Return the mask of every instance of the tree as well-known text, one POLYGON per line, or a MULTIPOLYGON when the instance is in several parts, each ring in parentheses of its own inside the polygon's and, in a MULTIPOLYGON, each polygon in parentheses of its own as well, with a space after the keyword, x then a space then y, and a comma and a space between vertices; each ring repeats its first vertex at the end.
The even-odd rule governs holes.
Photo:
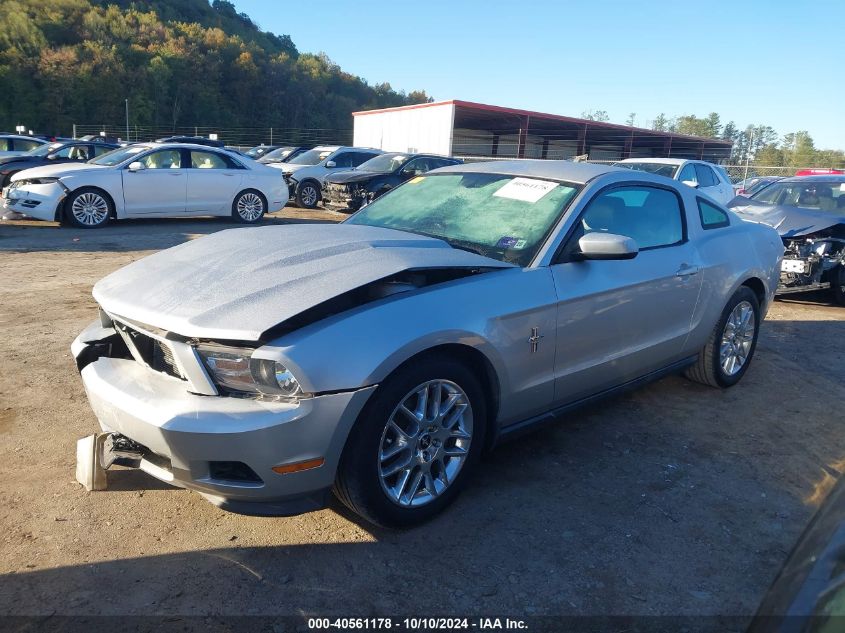
POLYGON ((629 127, 634 127, 635 123, 636 113, 632 112, 633 113, 630 113, 628 118, 626 121, 626 125, 631 126, 629 127))
POLYGON ((789 133, 784 136, 782 144, 786 165, 792 167, 806 167, 815 165, 816 151, 813 139, 807 131, 798 131, 800 132, 789 133))
POLYGON ((609 117, 606 111, 602 110, 587 110, 582 113, 581 118, 583 119, 602 122, 606 122, 609 121, 609 117))
POLYGON ((669 120, 664 113, 660 113, 655 119, 652 124, 652 129, 656 131, 668 131, 670 124, 669 120))
POLYGON ((713 138, 719 138, 720 133, 722 128, 719 114, 715 112, 712 112, 704 118, 706 132, 706 136, 713 138))

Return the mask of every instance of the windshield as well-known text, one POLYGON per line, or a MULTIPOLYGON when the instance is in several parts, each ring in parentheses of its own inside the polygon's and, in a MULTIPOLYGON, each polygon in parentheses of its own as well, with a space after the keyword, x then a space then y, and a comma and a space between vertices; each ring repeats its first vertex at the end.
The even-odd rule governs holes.
POLYGON ((51 144, 46 144, 40 145, 29 151, 24 154, 27 156, 43 157, 64 145, 61 143, 53 143, 51 144))
POLYGON ((382 173, 389 173, 393 172, 401 166, 409 157, 405 154, 382 154, 371 159, 361 164, 356 170, 371 172, 382 173))
POLYGON ((758 179, 745 189, 745 196, 751 196, 760 191, 764 188, 776 181, 778 179, 771 179, 762 178, 758 179))
POLYGON ((266 153, 261 158, 269 162, 271 160, 282 161, 290 155, 294 149, 293 147, 281 147, 266 153))
POLYGON ((262 145, 251 148, 246 151, 244 155, 254 158, 259 157, 266 154, 270 150, 270 146, 262 145))
POLYGON ((307 165, 316 165, 320 163, 336 150, 327 150, 313 149, 303 153, 289 161, 290 164, 307 165))
POLYGON ((489 257, 523 266, 529 263, 578 191, 576 186, 552 181, 495 174, 449 173, 416 177, 368 205, 347 221, 352 224, 391 228, 443 239, 453 247, 471 251, 489 257))
POLYGON ((116 149, 91 160, 87 163, 108 166, 113 166, 123 162, 128 159, 134 156, 150 149, 149 147, 145 146, 135 145, 116 149))
POLYGON ((647 172, 658 175, 664 176, 670 178, 674 178, 679 166, 677 165, 658 163, 644 162, 628 163, 620 162, 615 164, 615 166, 620 167, 647 172))
POLYGON ((767 205, 784 206, 836 213, 845 215, 845 178, 840 181, 800 181, 774 182, 751 196, 752 200, 767 205))

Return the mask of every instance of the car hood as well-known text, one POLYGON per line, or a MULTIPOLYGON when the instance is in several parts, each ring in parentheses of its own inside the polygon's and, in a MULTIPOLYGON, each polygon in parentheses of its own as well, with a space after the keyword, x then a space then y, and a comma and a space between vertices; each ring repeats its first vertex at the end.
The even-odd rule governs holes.
POLYGON ((292 173, 304 168, 313 166, 307 165, 284 163, 267 163, 267 166, 279 169, 286 173, 292 173))
POLYGON ((845 213, 816 211, 794 207, 765 205, 748 198, 737 197, 729 203, 729 207, 743 219, 769 225, 776 229, 782 238, 793 237, 799 237, 812 234, 839 224, 845 224, 845 213))
POLYGON ((311 224, 225 230, 157 253, 132 263, 102 279, 94 286, 93 295, 102 308, 111 314, 188 337, 223 340, 260 341, 265 332, 291 318, 341 294, 407 270, 438 268, 511 268, 511 264, 453 248, 441 240, 396 230, 348 224, 332 225, 311 224))
POLYGON ((22 171, 12 177, 12 181, 24 179, 50 177, 58 178, 87 171, 94 171, 106 169, 106 166, 89 164, 90 163, 62 163, 54 165, 47 165, 36 167, 22 171))
POLYGON ((34 158, 30 156, 24 155, 14 155, 10 156, 0 156, 0 165, 2 165, 30 160, 34 158))
POLYGON ((345 184, 349 183, 367 181, 377 177, 389 175, 388 173, 375 172, 371 171, 351 170, 336 172, 327 177, 325 182, 330 183, 345 184))

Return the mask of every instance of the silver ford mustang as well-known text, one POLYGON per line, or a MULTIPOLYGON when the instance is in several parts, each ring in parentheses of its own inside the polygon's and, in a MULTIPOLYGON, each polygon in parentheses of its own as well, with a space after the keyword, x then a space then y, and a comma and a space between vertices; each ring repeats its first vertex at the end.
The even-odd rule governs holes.
POLYGON ((194 490, 225 509, 251 514, 290 515, 323 507, 331 491, 368 521, 387 526, 415 525, 441 511, 466 483, 482 452, 506 438, 601 396, 677 371, 716 388, 735 385, 749 368, 761 323, 778 282, 783 245, 771 227, 746 222, 695 189, 644 172, 559 161, 522 161, 453 166, 414 178, 338 225, 298 225, 227 230, 154 254, 107 276, 93 287, 101 315, 71 346, 89 399, 104 434, 104 453, 125 457, 157 478, 194 490))

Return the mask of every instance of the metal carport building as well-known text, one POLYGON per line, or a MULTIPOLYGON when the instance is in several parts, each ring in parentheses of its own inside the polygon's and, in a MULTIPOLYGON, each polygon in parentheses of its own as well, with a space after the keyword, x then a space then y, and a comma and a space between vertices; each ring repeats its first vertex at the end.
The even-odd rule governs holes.
POLYGON ((379 148, 386 151, 425 152, 458 156, 567 159, 577 156, 587 156, 591 160, 617 160, 633 157, 665 157, 699 159, 715 162, 725 162, 730 158, 732 142, 724 140, 691 136, 551 114, 456 100, 375 110, 354 112, 354 145, 379 148))

